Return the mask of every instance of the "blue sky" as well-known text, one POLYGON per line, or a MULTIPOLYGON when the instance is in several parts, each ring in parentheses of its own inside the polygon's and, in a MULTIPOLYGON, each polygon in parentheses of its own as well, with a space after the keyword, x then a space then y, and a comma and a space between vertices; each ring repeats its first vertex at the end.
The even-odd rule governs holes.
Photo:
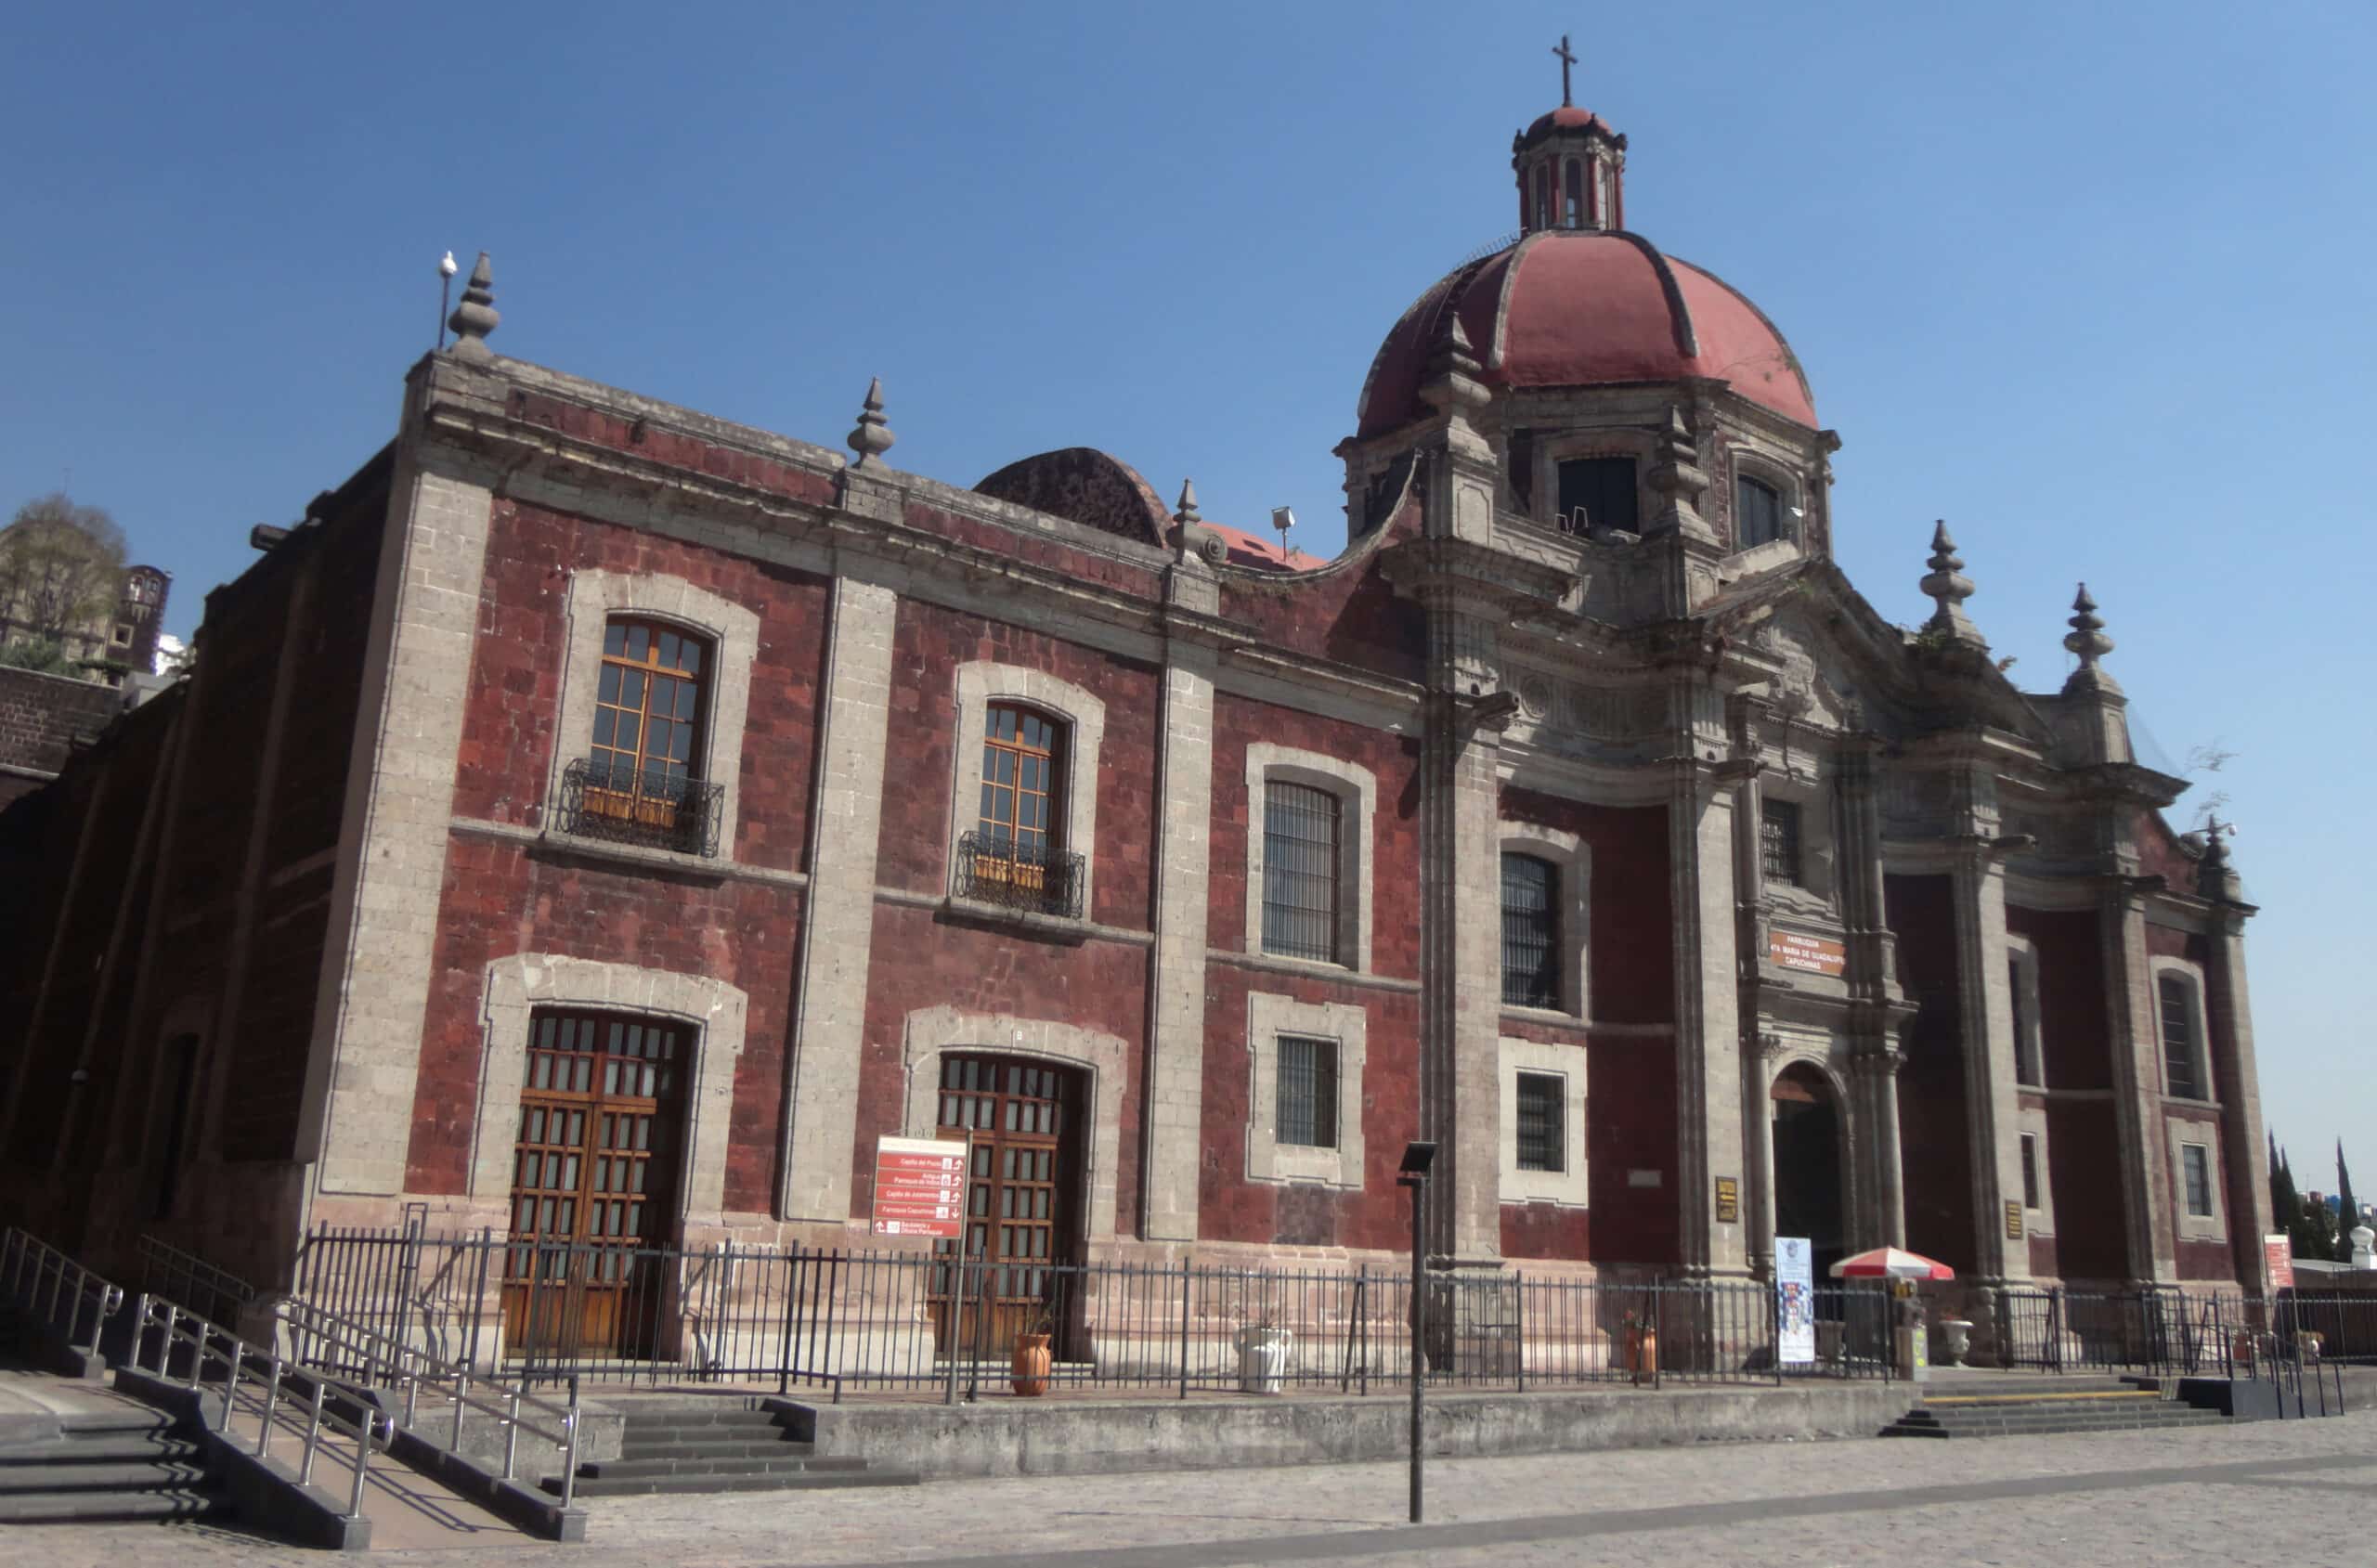
POLYGON ((2251 927, 2254 995, 2267 1113, 2310 1187, 2341 1134, 2377 1169, 2368 1012, 2349 1000, 2368 962, 2372 564, 2361 452, 2376 417, 2377 317, 2365 275, 2377 240, 2377 119, 2365 81, 2377 10, 2350 5, 2079 4, 1422 7, 1383 4, 632 6, 40 6, 11 21, 0 111, 12 177, 0 188, 0 279, 19 305, 0 324, 0 506, 60 486, 115 513, 140 556, 175 573, 173 630, 189 631, 208 587, 242 568, 252 523, 289 523, 392 433, 404 369, 432 341, 439 253, 493 252, 503 352, 838 447, 870 375, 884 376, 898 465, 963 485, 1042 448, 1092 444, 1133 462, 1167 496, 1193 474, 1208 518, 1253 527, 1286 502, 1322 553, 1343 534, 1334 460, 1377 339, 1427 283, 1513 223, 1509 136, 1558 97, 1554 39, 1576 37, 1578 97, 1630 135, 1629 219, 1757 298, 1801 355, 1824 421, 1843 433, 1835 500, 1842 564, 1888 617, 1914 623, 1930 519, 1947 517, 1981 590, 1968 608, 2025 685, 2058 685, 2073 582, 2088 581, 2119 648, 2109 663, 2163 752, 2225 746, 2240 867, 2267 911, 2251 927))

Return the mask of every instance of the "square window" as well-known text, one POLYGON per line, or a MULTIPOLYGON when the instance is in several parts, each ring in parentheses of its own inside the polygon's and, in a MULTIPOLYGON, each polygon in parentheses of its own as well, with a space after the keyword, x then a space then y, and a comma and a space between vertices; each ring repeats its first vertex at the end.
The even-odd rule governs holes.
POLYGON ((1278 1144, 1333 1149, 1337 1145, 1337 1046, 1334 1041, 1284 1034, 1278 1039, 1277 1073, 1278 1144))
POLYGON ((2185 1189, 2186 1213, 2192 1218, 2210 1218, 2214 1216, 2209 1169, 2209 1150, 2206 1145, 2186 1144, 2181 1147, 2185 1189))
POLYGON ((1558 1074, 1522 1071, 1516 1075, 1516 1154, 1518 1168, 1524 1171, 1565 1173, 1565 1080, 1558 1074))
POLYGON ((1613 530, 1635 533, 1640 531, 1636 486, 1636 462, 1630 456, 1588 458, 1561 461, 1557 467, 1557 526, 1569 533, 1613 530))

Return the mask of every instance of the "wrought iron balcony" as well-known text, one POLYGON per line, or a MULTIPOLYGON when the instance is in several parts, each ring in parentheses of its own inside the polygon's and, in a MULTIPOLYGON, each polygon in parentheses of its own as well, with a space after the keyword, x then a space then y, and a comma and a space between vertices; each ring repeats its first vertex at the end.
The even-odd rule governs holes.
POLYGON ((577 759, 565 768, 559 801, 559 830, 587 839, 713 858, 718 854, 724 785, 598 759, 577 759))
POLYGON ((1057 848, 1020 845, 1004 836, 971 832, 961 836, 952 879, 952 897, 1028 913, 1076 919, 1083 917, 1083 855, 1057 848))

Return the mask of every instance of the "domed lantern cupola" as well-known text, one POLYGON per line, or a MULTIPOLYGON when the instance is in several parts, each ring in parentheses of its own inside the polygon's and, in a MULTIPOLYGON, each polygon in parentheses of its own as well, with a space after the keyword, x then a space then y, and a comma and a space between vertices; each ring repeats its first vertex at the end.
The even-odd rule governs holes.
POLYGON ((1527 235, 1549 229, 1616 230, 1624 228, 1623 170, 1627 139, 1593 112, 1573 106, 1571 72, 1575 60, 1566 35, 1552 52, 1563 63, 1563 104, 1513 136, 1513 165, 1518 186, 1521 232, 1527 235))

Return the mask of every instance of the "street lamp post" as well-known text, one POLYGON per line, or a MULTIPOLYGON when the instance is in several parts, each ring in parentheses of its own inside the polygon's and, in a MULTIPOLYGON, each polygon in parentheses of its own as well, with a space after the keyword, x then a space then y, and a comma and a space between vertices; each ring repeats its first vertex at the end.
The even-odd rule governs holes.
POLYGON ((1409 1522, 1417 1525, 1423 1521, 1423 1426, 1424 1344, 1427 1313, 1424 1271, 1424 1238, 1427 1180, 1437 1147, 1432 1140, 1408 1143, 1396 1184, 1412 1189, 1411 1223, 1410 1315, 1409 1522))

